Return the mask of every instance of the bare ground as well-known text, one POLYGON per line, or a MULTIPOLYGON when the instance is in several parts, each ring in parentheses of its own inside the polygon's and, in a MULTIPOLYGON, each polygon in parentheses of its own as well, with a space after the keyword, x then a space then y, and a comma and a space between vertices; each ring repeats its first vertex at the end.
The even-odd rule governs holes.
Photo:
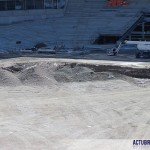
MULTIPOLYGON (((149 67, 149 63, 112 62, 104 61, 94 61, 46 59, 19 58, 15 59, 1 60, 0 77, 0 149, 5 150, 18 150, 22 149, 29 150, 96 150, 102 149, 107 150, 113 150, 120 149, 117 147, 102 147, 101 139, 148 139, 150 136, 150 119, 149 115, 150 111, 150 92, 149 67), (117 65, 121 68, 116 68, 117 65)), ((121 150, 126 149, 125 145, 121 150)))

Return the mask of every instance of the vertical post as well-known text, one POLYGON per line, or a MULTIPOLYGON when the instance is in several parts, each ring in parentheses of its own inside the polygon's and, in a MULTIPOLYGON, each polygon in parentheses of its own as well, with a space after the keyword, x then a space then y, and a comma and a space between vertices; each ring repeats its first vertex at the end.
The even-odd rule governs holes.
POLYGON ((35 0, 33 0, 33 9, 36 9, 36 4, 35 0))
POLYGON ((23 3, 24 7, 23 5, 24 8, 22 9, 26 10, 26 0, 24 0, 23 3))
POLYGON ((145 37, 144 33, 145 35, 145 23, 143 21, 142 26, 142 39, 143 41, 145 37))
POLYGON ((44 4, 45 4, 45 0, 43 0, 43 5, 43 9, 45 9, 45 5, 44 4))
POLYGON ((129 41, 131 41, 131 37, 133 36, 129 35, 129 41))
POLYGON ((7 3, 7 1, 5 1, 5 10, 8 10, 7 3))

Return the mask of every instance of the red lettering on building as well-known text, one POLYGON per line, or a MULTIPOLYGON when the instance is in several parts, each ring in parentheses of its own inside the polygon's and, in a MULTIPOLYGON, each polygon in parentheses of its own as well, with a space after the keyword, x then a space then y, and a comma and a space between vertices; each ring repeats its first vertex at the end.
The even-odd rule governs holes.
POLYGON ((125 0, 110 0, 107 2, 107 6, 127 6, 128 4, 129 3, 125 0))

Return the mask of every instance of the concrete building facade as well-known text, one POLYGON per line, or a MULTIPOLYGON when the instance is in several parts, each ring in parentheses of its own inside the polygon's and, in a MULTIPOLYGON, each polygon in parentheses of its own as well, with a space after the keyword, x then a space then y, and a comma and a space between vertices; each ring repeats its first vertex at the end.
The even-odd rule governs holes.
MULTIPOLYGON (((0 26, 1 24, 0 32, 1 33, 0 40, 0 50, 21 49, 32 47, 36 44, 40 42, 44 43, 49 46, 60 46, 64 45, 69 48, 76 47, 90 46, 95 44, 105 45, 106 43, 109 45, 116 43, 119 39, 142 40, 150 40, 150 15, 149 11, 150 5, 150 0, 141 1, 133 0, 128 0, 128 6, 107 6, 107 0, 71 0, 65 1, 65 5, 62 7, 60 7, 64 1, 52 1, 48 0, 48 2, 40 0, 30 0, 30 4, 28 0, 18 4, 16 0, 14 6, 13 0, 5 1, 5 7, 8 9, 1 9, 0 14, 0 26), (16 44, 17 41, 22 41, 21 44, 16 44), (10 4, 14 7, 10 11, 10 4), (12 24, 4 26, 2 24, 12 24), (16 23, 18 22, 24 22, 22 23, 16 23)), ((4 2, 4 0, 0 0, 0 2, 4 2)))
POLYGON ((65 0, 0 0, 0 11, 13 10, 22 10, 37 9, 63 9, 65 6, 65 0))
POLYGON ((44 19, 54 17, 58 17, 63 16, 63 11, 65 8, 67 1, 65 0, 0 0, 0 24, 8 24, 16 22, 24 21, 29 20, 44 19))

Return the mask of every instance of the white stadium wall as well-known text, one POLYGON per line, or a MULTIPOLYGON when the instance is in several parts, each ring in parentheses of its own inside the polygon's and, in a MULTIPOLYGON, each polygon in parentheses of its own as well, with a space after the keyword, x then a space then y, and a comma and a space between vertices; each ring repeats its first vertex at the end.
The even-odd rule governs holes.
POLYGON ((0 24, 10 24, 16 22, 26 21, 31 20, 43 19, 55 17, 59 17, 63 16, 64 11, 66 4, 66 0, 10 0, 0 0, 0 24))

